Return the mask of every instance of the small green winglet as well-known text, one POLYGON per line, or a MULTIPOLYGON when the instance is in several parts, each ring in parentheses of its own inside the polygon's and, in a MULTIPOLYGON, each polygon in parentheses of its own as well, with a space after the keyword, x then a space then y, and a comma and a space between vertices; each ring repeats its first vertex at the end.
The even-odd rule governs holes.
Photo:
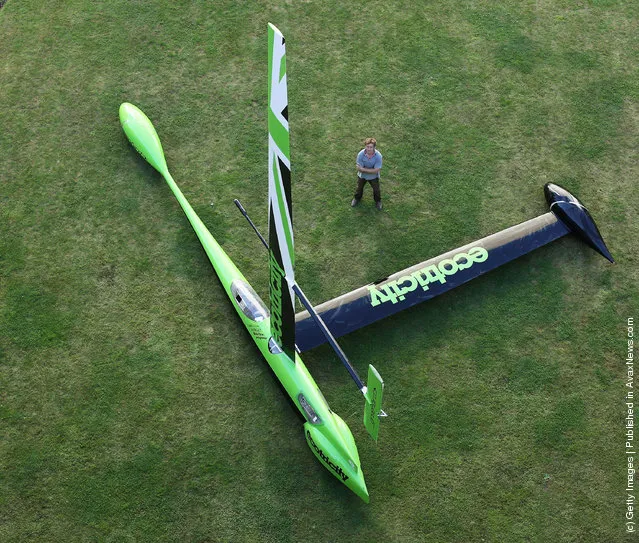
POLYGON ((369 364, 368 377, 367 381, 366 402, 364 416, 364 424, 368 432, 375 441, 377 442, 380 424, 380 417, 386 417, 387 415, 382 409, 382 402, 384 386, 384 382, 375 368, 369 364))

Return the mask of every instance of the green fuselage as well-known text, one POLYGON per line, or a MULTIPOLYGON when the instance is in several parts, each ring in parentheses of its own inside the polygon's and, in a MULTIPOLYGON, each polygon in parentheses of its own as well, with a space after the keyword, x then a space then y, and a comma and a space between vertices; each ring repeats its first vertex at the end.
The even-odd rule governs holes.
POLYGON ((369 500, 356 445, 350 429, 338 415, 332 412, 318 386, 297 354, 294 361, 279 349, 271 336, 270 315, 265 305, 246 280, 243 275, 213 237, 192 208, 168 172, 164 176, 194 229, 235 309, 262 354, 307 422, 304 425, 305 436, 310 448, 318 459, 331 473, 365 501, 369 500))
POLYGON ((331 411, 317 385, 296 352, 293 359, 283 352, 272 337, 269 311, 238 269, 210 233, 190 205, 169 173, 160 141, 152 124, 143 112, 130 103, 123 103, 120 108, 120 119, 124 132, 137 150, 164 178, 178 201, 196 233, 236 311, 263 355, 293 401, 307 421, 304 426, 306 440, 318 460, 339 480, 368 503, 368 494, 361 468, 357 448, 350 430, 344 421, 336 414, 331 411))

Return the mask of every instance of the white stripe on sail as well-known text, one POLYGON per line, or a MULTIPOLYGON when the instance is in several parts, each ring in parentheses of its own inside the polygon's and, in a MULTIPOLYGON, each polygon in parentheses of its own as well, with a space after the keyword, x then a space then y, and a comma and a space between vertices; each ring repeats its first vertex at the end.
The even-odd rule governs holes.
POLYGON ((286 71, 280 80, 280 68, 282 59, 285 55, 285 47, 283 41, 283 35, 276 33, 274 42, 271 75, 271 97, 269 105, 273 113, 276 118, 288 132, 289 126, 287 119, 281 113, 287 106, 287 78, 286 71))

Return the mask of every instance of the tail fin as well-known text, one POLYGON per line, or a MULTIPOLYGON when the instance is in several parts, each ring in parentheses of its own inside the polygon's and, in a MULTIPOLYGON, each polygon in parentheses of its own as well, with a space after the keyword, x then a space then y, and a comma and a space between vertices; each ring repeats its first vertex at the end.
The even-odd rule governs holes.
POLYGON ((269 143, 268 147, 269 211, 269 249, 271 332, 275 341, 292 360, 295 355, 295 299, 292 286, 295 282, 294 273, 294 247, 292 223, 289 128, 288 122, 285 42, 284 37, 274 25, 269 24, 269 54, 268 121, 269 143))
POLYGON ((367 430, 373 439, 377 442, 380 424, 380 417, 387 417, 386 413, 382 409, 382 401, 383 397, 384 383, 381 377, 375 368, 371 365, 369 365, 367 384, 367 389, 365 394, 366 402, 364 416, 364 424, 367 430))

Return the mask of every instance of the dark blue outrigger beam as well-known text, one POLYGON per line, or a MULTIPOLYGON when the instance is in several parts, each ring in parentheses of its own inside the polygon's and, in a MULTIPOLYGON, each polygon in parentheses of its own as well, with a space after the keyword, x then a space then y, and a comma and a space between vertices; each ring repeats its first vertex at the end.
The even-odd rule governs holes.
MULTIPOLYGON (((614 261, 588 211, 578 199, 557 184, 546 184, 544 190, 550 212, 421 263, 319 305, 314 308, 336 338, 388 316, 444 293, 535 249, 551 242, 569 233, 575 233, 610 262, 614 261)), ((302 352, 324 343, 325 337, 308 312, 304 311, 296 315, 296 345, 302 352)))

